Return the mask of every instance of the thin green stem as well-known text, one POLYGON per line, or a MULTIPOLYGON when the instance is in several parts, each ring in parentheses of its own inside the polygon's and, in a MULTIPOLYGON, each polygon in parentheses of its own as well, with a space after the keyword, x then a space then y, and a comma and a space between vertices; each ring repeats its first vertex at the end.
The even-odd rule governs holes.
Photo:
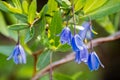
POLYGON ((73 18, 74 30, 74 36, 76 33, 76 25, 75 14, 74 7, 74 3, 72 6, 72 10, 73 18))

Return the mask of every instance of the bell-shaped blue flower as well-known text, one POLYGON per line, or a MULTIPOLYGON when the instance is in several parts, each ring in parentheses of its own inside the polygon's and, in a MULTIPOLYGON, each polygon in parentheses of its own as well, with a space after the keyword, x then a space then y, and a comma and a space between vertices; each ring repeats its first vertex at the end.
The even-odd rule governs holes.
POLYGON ((88 63, 88 66, 91 71, 96 70, 100 67, 98 66, 102 66, 104 69, 104 66, 101 62, 99 58, 95 52, 91 52, 89 55, 87 65, 88 63))
POLYGON ((17 44, 14 49, 12 54, 6 59, 9 60, 13 57, 14 62, 17 64, 27 63, 26 62, 26 56, 24 50, 20 44, 17 44))
POLYGON ((76 52, 75 61, 75 62, 80 63, 81 61, 86 62, 87 62, 88 58, 88 51, 86 46, 83 42, 81 38, 78 34, 75 34, 73 38, 72 39, 71 43, 72 49, 76 52))
POLYGON ((79 63, 77 64, 81 63, 81 61, 86 63, 88 60, 88 55, 89 57, 88 51, 85 45, 84 44, 83 48, 82 48, 78 51, 76 51, 75 56, 75 62, 79 63))
POLYGON ((73 38, 72 36, 71 44, 72 48, 74 51, 78 51, 82 49, 83 49, 84 44, 81 38, 78 34, 75 34, 73 38))
POLYGON ((65 27, 62 31, 60 35, 60 40, 61 44, 65 44, 66 43, 70 44, 71 42, 72 34, 69 28, 67 27, 65 27))
POLYGON ((92 33, 90 27, 90 22, 86 22, 81 25, 85 28, 84 29, 79 31, 79 34, 83 41, 85 38, 90 39, 92 38, 92 33))

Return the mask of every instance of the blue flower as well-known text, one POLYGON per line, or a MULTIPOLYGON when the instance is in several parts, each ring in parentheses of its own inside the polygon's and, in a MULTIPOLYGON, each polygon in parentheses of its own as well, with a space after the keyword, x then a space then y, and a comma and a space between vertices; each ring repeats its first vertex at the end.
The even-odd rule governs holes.
POLYGON ((66 43, 70 44, 71 42, 72 35, 70 29, 67 27, 65 27, 62 31, 60 35, 60 40, 61 44, 65 44, 66 43))
POLYGON ((26 62, 26 56, 24 50, 20 44, 17 44, 14 49, 12 54, 6 59, 9 60, 13 57, 14 62, 17 64, 27 63, 26 62))
POLYGON ((91 39, 93 34, 92 33, 90 27, 90 22, 86 22, 81 25, 84 27, 84 30, 79 31, 79 34, 83 41, 85 38, 90 39, 91 39))
POLYGON ((76 53, 75 60, 75 62, 80 63, 82 62, 80 61, 87 62, 88 58, 88 51, 86 46, 83 42, 81 38, 77 33, 72 39, 71 44, 72 48, 76 53))
POLYGON ((100 65, 104 68, 104 66, 101 62, 99 58, 95 52, 91 52, 89 55, 87 65, 88 63, 88 66, 91 71, 96 70, 98 69, 100 65))
POLYGON ((72 48, 74 51, 78 51, 82 49, 84 44, 81 38, 78 34, 75 34, 73 38, 72 36, 71 44, 72 48))
POLYGON ((84 46, 83 47, 81 50, 77 51, 76 50, 75 57, 75 63, 76 61, 79 65, 81 62, 81 61, 86 63, 88 60, 88 56, 89 56, 87 48, 84 46))

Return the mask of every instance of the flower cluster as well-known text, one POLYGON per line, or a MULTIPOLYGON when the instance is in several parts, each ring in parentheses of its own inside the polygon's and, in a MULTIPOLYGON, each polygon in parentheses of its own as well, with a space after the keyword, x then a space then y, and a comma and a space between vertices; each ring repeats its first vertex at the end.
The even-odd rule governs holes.
POLYGON ((7 59, 8 60, 10 60, 13 56, 13 59, 16 64, 20 64, 24 63, 25 65, 26 61, 26 56, 24 50, 20 44, 17 44, 14 49, 12 53, 7 59))
POLYGON ((75 53, 75 63, 76 61, 79 65, 82 61, 83 62, 88 65, 88 66, 91 71, 96 70, 98 69, 100 65, 103 67, 104 67, 99 58, 95 52, 96 51, 89 52, 86 45, 85 46, 84 39, 86 38, 90 40, 92 39, 93 34, 92 34, 90 22, 86 22, 82 25, 84 28, 85 29, 78 32, 80 33, 72 35, 71 31, 70 31, 69 27, 65 27, 62 31, 60 35, 60 40, 61 44, 65 44, 66 43, 70 45, 75 53))

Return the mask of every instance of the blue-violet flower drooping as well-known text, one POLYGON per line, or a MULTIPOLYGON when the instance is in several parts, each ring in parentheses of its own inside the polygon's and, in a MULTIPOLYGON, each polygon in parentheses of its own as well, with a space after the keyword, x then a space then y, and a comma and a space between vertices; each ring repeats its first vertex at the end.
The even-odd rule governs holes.
POLYGON ((63 44, 67 43, 70 44, 71 42, 72 34, 69 28, 67 27, 65 27, 62 31, 60 35, 60 42, 63 44))
POLYGON ((90 29, 90 22, 86 22, 81 25, 84 27, 84 30, 80 30, 79 33, 79 34, 82 39, 83 40, 88 37, 89 37, 91 36, 88 36, 92 34, 91 30, 90 29), (91 33, 89 33, 90 31, 91 33))
POLYGON ((81 38, 78 34, 75 34, 73 38, 72 39, 71 43, 72 49, 76 52, 75 61, 75 62, 80 63, 81 61, 86 62, 87 62, 88 58, 88 51, 86 46, 83 42, 81 38))
POLYGON ((104 68, 104 66, 101 62, 99 58, 95 52, 91 52, 89 55, 87 65, 88 63, 88 66, 91 71, 96 70, 98 69, 100 65, 104 68))
POLYGON ((26 56, 24 50, 20 44, 17 44, 14 49, 12 54, 6 59, 9 60, 13 57, 13 59, 16 64, 20 64, 24 63, 25 65, 26 61, 26 56))

